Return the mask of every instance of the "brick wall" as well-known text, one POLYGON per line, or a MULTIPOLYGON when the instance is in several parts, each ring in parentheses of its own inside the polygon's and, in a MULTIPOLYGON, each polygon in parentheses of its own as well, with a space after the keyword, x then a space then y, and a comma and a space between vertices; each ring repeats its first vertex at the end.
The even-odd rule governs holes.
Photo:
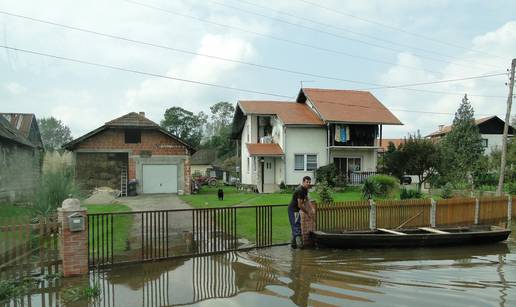
POLYGON ((76 149, 93 149, 116 150, 132 150, 132 155, 139 155, 143 151, 150 151, 152 155, 183 155, 187 154, 187 150, 185 146, 161 132, 154 130, 142 130, 141 137, 141 143, 135 144, 126 144, 124 129, 108 129, 78 144, 76 149))

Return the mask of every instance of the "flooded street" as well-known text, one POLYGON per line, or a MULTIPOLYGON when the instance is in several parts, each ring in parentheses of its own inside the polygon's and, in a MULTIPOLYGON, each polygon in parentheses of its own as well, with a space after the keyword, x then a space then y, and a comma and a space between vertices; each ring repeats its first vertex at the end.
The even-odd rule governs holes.
MULTIPOLYGON (((516 306, 516 241, 513 234, 506 243, 490 245, 438 248, 347 250, 320 249, 316 250, 293 250, 286 246, 212 256, 117 267, 99 274, 99 281, 102 288, 102 297, 97 306, 159 306, 182 305, 207 306, 291 306, 295 305, 332 306, 360 306, 364 305, 399 306, 516 306)), ((63 287, 79 280, 65 280, 63 287)), ((87 305, 79 302, 76 306, 87 305)))

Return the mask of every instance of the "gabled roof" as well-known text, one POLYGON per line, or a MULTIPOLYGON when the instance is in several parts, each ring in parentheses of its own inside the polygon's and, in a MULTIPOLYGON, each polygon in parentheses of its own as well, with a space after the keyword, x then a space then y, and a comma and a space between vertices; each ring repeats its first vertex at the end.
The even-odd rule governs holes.
POLYGON ((250 156, 283 156, 284 154, 283 150, 281 148, 278 144, 250 143, 247 143, 249 144, 246 144, 250 156))
POLYGON ((0 138, 2 138, 10 140, 10 141, 18 143, 18 144, 34 148, 36 146, 26 139, 16 128, 12 126, 8 120, 4 117, 0 115, 0 138))
POLYGON ((195 152, 195 149, 185 141, 164 129, 156 123, 148 119, 142 114, 132 112, 107 122, 102 126, 68 143, 63 145, 62 148, 72 150, 75 145, 105 130, 109 128, 143 129, 156 130, 174 139, 188 148, 190 152, 195 152))
POLYGON ((318 116, 305 104, 300 104, 295 102, 281 101, 268 101, 246 100, 242 100, 238 102, 238 107, 240 107, 245 115, 251 114, 260 115, 277 115, 285 125, 322 125, 324 124, 318 116))
MULTIPOLYGON (((452 125, 447 125, 449 126, 445 126, 441 129, 433 132, 426 136, 427 137, 436 137, 443 136, 451 131, 452 127, 452 125)), ((497 117, 499 116, 492 115, 494 116, 482 117, 484 118, 475 119, 475 125, 477 125, 477 126, 495 118, 499 120, 503 123, 505 122, 499 118, 497 117)), ((513 128, 509 125, 509 133, 510 135, 513 128)))
POLYGON ((402 125, 398 118, 392 113, 374 96, 370 92, 364 91, 343 90, 310 88, 302 88, 299 93, 297 100, 298 103, 305 103, 307 99, 312 103, 317 111, 325 122, 341 122, 346 123, 369 124, 402 125))
POLYGON ((111 127, 117 127, 132 128, 130 127, 139 128, 155 128, 160 126, 143 115, 145 114, 141 114, 134 112, 132 112, 112 120, 105 123, 106 126, 111 127))
POLYGON ((191 156, 191 165, 209 165, 214 163, 214 162, 217 158, 217 151, 212 149, 200 149, 191 156))
POLYGON ((16 129, 22 137, 33 144, 34 146, 42 148, 43 144, 39 130, 37 124, 35 115, 30 113, 0 113, 0 117, 4 118, 10 123, 12 127, 16 129), (34 129, 33 133, 31 135, 31 129, 34 129), (34 121, 34 127, 32 126, 34 121))

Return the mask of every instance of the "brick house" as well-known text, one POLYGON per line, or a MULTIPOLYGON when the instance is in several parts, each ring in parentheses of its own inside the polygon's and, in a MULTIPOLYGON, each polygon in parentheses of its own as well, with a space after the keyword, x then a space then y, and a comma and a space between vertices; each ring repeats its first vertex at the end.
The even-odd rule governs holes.
POLYGON ((132 112, 106 123, 102 126, 64 145, 64 148, 73 152, 76 179, 81 189, 90 190, 96 187, 105 186, 121 190, 122 195, 126 195, 128 180, 137 180, 137 193, 141 194, 164 193, 190 193, 190 158, 194 150, 189 144, 162 128, 156 123, 146 118, 143 112, 138 113, 132 112))

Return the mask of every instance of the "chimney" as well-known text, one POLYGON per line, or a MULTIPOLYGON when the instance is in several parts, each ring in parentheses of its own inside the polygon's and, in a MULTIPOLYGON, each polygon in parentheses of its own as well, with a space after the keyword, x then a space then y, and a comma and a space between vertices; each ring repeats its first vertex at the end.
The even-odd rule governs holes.
POLYGON ((139 115, 143 116, 144 118, 145 116, 145 112, 139 112, 139 115))
POLYGON ((438 127, 439 131, 442 131, 444 127, 444 125, 439 125, 438 127))

